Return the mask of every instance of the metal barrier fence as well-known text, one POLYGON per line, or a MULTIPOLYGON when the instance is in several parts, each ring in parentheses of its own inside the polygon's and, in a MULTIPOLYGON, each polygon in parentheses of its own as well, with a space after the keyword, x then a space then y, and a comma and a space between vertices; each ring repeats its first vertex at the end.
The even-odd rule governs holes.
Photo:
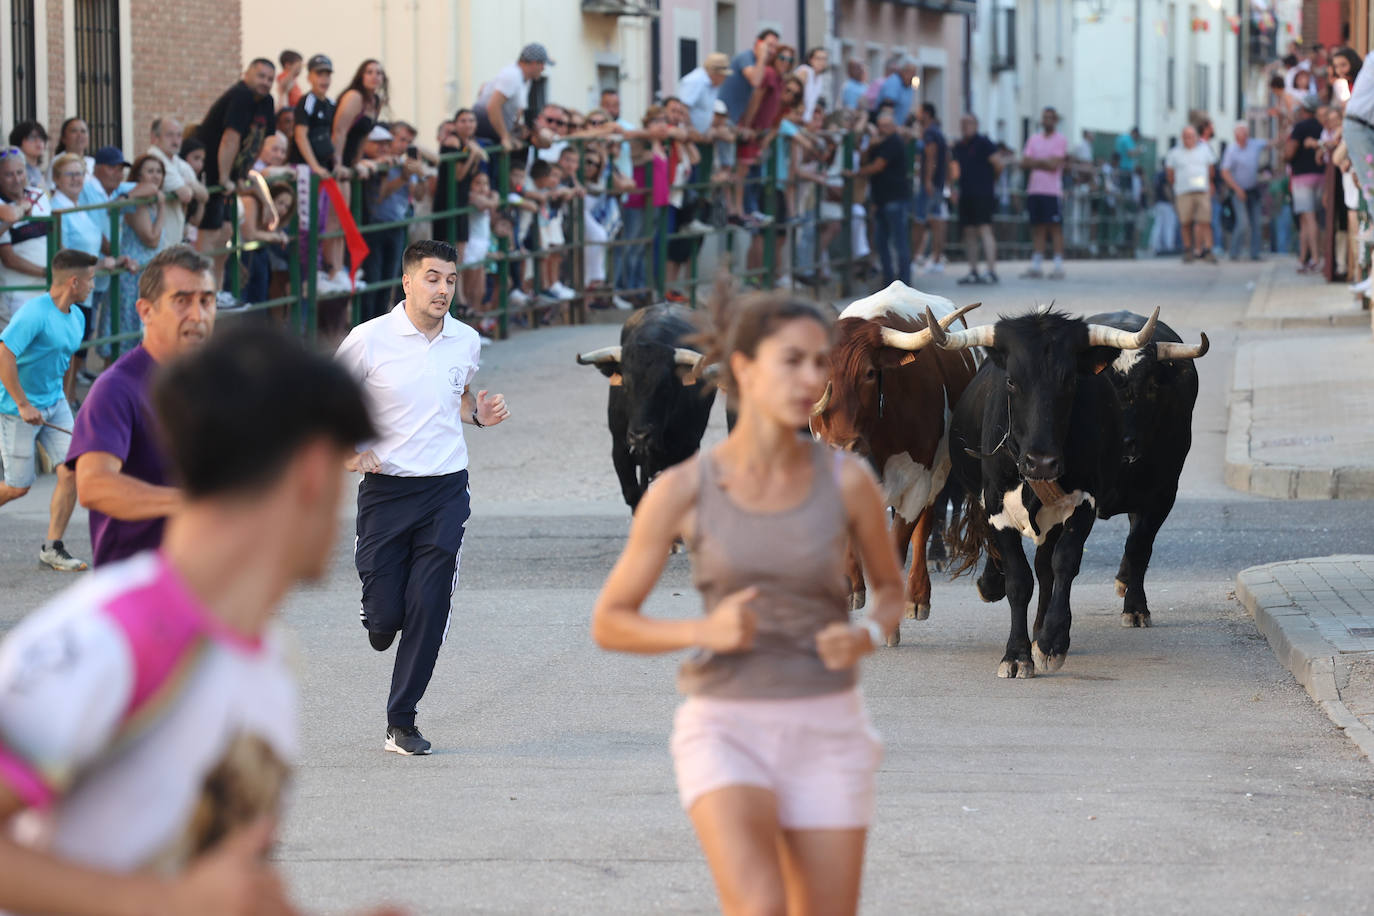
MULTIPOLYGON (((693 179, 657 189, 651 159, 633 188, 612 192, 620 211, 642 210, 604 238, 587 241, 587 196, 573 196, 563 208, 564 243, 524 245, 527 237, 500 237, 485 257, 464 267, 494 274, 494 308, 468 319, 492 319, 498 336, 507 337, 514 322, 534 326, 558 310, 570 324, 585 320, 588 307, 612 296, 673 297, 696 306, 723 261, 744 284, 773 288, 780 279, 824 284, 841 297, 854 294, 871 269, 871 259, 854 255, 859 233, 868 233, 867 210, 860 205, 861 180, 847 173, 857 165, 858 136, 831 133, 840 165, 792 173, 771 147, 742 181, 714 179, 714 145, 702 144, 693 179), (530 264, 538 287, 544 260, 563 255, 574 298, 567 302, 532 296, 518 306, 512 294, 530 264), (723 196, 735 192, 756 203, 765 218, 741 226, 727 218, 723 196), (586 279, 587 247, 602 259, 608 285, 591 288, 586 279), (624 264, 645 260, 644 283, 626 287, 624 264), (679 197, 679 206, 654 203, 665 197, 679 197), (674 222, 686 213, 695 219, 685 227, 674 222), (672 244, 677 254, 686 260, 669 259, 672 244)), ((347 293, 321 291, 316 274, 323 242, 344 237, 342 229, 324 231, 320 221, 321 181, 310 174, 307 207, 297 207, 285 228, 288 275, 285 294, 238 308, 233 315, 277 310, 277 317, 310 340, 320 334, 320 303, 347 298, 335 307, 355 323, 362 317, 362 296, 400 287, 400 278, 387 278, 347 293)), ((1148 228, 1124 193, 1073 189, 1065 197, 1065 238, 1070 257, 1134 256, 1148 228)), ((461 203, 454 172, 470 154, 458 151, 437 157, 433 211, 394 221, 358 225, 364 239, 388 231, 432 222, 435 237, 454 239, 458 220, 477 216, 477 208, 461 203)), ((1022 191, 1003 190, 993 224, 1001 258, 1027 255, 1030 244, 1022 191)), ((227 197, 228 245, 205 254, 227 256, 224 287, 237 298, 242 294, 241 268, 246 257, 266 247, 264 242, 243 240, 238 192, 227 197)), ((109 222, 109 254, 120 257, 124 210, 156 199, 124 199, 67 209, 37 219, 53 223, 48 235, 48 263, 61 245, 61 217, 71 212, 104 212, 109 222)), ((104 308, 110 319, 110 333, 88 340, 87 345, 120 351, 142 335, 139 328, 121 328, 121 284, 112 281, 104 308)), ((480 169, 488 174, 503 208, 509 199, 511 166, 521 167, 528 152, 487 149, 480 169)), ((600 151, 605 163, 619 157, 621 139, 582 138, 564 142, 577 155, 577 185, 587 191, 581 172, 589 151, 600 151)), ((349 182, 352 213, 363 213, 363 180, 349 182)), ((961 254, 955 214, 950 213, 950 238, 945 250, 954 258, 961 254)), ((269 177, 268 186, 298 181, 294 172, 269 177)), ((37 283, 1 288, 0 292, 47 289, 37 283)))

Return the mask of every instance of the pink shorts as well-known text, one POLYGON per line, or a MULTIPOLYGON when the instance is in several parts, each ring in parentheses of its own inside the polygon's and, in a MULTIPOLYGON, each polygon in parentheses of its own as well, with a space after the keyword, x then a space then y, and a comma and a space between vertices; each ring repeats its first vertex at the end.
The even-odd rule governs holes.
POLYGON ((671 744, 681 803, 686 811, 704 794, 729 786, 757 786, 768 790, 776 796, 780 826, 788 830, 867 828, 873 819, 875 774, 882 757, 882 742, 870 723, 858 688, 837 693, 795 699, 733 700, 691 696, 677 710, 671 744))

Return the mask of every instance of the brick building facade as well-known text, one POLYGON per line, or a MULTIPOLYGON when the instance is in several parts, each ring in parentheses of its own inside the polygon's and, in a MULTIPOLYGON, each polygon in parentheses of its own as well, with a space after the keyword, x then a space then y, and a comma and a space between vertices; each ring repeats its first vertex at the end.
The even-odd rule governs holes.
POLYGON ((131 156, 146 147, 150 122, 156 117, 173 115, 185 122, 198 122, 215 98, 238 78, 242 61, 241 7, 238 0, 0 0, 0 47, 11 67, 0 68, 0 130, 6 135, 16 121, 32 117, 47 125, 54 140, 64 119, 75 114, 88 121, 92 130, 92 144, 117 143, 131 156))

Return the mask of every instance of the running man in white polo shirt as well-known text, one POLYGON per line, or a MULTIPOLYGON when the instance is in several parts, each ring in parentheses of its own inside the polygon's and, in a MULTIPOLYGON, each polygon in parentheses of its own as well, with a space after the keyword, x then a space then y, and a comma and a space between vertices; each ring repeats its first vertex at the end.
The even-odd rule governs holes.
POLYGON ((385 749, 405 755, 428 754, 431 746, 415 726, 417 706, 425 691, 447 631, 466 520, 469 516, 468 459, 462 423, 481 428, 501 423, 510 416, 503 395, 468 391, 481 359, 479 334, 448 314, 458 283, 457 249, 443 241, 428 240, 411 243, 402 257, 402 287, 406 298, 386 314, 355 327, 341 345, 336 356, 362 384, 378 434, 376 439, 363 445, 347 467, 365 474, 359 486, 355 561, 362 584, 362 621, 374 649, 385 651, 400 632, 388 704, 385 749))

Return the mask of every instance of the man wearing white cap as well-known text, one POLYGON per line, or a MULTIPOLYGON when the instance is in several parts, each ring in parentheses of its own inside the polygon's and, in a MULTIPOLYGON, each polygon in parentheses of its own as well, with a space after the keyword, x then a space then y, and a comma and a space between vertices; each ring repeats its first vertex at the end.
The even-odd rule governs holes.
POLYGON ((538 43, 530 43, 523 48, 516 62, 504 68, 492 79, 482 86, 473 107, 478 120, 477 137, 499 143, 506 150, 515 149, 520 143, 516 134, 521 112, 527 107, 530 82, 542 76, 546 67, 554 64, 543 45, 538 43))
POLYGON ((708 55, 702 65, 683 76, 678 85, 677 96, 688 108, 693 129, 704 136, 710 129, 719 89, 731 72, 729 58, 724 53, 716 52, 708 55))

